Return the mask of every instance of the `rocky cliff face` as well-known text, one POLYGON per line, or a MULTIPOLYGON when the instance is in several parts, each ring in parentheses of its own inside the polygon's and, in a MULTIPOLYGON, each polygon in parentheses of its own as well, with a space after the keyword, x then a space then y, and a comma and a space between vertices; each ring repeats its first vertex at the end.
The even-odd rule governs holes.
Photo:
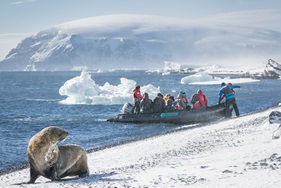
POLYGON ((150 68, 151 63, 163 63, 163 61, 169 59, 174 55, 169 45, 158 41, 147 41, 140 38, 135 39, 127 38, 110 38, 106 37, 102 38, 88 38, 78 34, 62 34, 57 31, 53 33, 47 30, 25 39, 15 48, 11 50, 4 60, 0 64, 0 70, 26 70, 30 71, 35 70, 41 71, 48 70, 72 70, 76 67, 87 67, 92 69, 133 68, 141 68, 146 69, 150 68))
POLYGON ((85 38, 79 35, 72 35, 62 34, 53 35, 46 33, 39 36, 37 35, 29 37, 24 40, 14 49, 9 53, 3 63, 7 66, 1 69, 26 70, 70 70, 76 67, 105 68, 123 68, 127 67, 131 68, 135 65, 144 61, 146 62, 153 61, 163 62, 164 59, 169 56, 169 51, 165 50, 164 52, 158 53, 145 49, 145 46, 151 45, 142 41, 127 39, 114 39, 110 38, 92 39, 85 38), (114 66, 110 66, 113 62, 114 66))
POLYGON ((275 61, 271 59, 269 59, 267 65, 266 63, 266 68, 264 72, 264 75, 266 78, 275 79, 279 78, 281 75, 281 64, 280 64, 275 61))

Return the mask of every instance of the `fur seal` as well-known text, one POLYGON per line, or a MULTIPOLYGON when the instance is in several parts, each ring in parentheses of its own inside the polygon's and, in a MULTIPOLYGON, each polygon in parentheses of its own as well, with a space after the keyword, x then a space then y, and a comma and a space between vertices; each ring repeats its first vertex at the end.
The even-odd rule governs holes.
POLYGON ((78 145, 70 145, 56 146, 57 142, 64 140, 69 134, 65 131, 59 128, 54 126, 49 127, 45 128, 36 134, 30 139, 27 150, 28 157, 28 161, 30 168, 30 179, 28 183, 34 183, 35 181, 40 175, 53 181, 58 180, 64 177, 69 176, 75 176, 84 177, 89 175, 89 172, 87 160, 87 155, 84 149, 78 145))

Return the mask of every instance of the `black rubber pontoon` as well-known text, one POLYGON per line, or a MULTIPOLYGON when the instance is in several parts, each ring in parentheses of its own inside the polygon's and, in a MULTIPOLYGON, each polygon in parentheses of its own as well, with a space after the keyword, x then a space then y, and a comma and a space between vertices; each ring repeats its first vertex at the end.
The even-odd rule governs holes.
POLYGON ((225 117, 225 105, 224 103, 216 105, 212 106, 211 106, 205 109, 194 109, 187 111, 176 111, 172 112, 154 113, 144 114, 146 113, 132 114, 124 113, 126 114, 120 114, 114 117, 107 120, 107 121, 112 122, 133 123, 161 123, 182 124, 191 124, 195 123, 208 122, 218 120, 225 117))

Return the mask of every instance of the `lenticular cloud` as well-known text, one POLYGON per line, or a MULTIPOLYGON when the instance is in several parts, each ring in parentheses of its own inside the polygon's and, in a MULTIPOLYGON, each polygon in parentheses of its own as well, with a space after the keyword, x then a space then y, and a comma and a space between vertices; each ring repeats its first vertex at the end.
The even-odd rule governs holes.
MULTIPOLYGON (((126 102, 132 102, 132 90, 136 87, 136 83, 134 80, 130 80, 126 78, 120 78, 120 85, 112 85, 107 82, 102 86, 100 86, 94 81, 89 73, 85 71, 82 71, 80 76, 75 77, 65 82, 63 86, 59 90, 59 94, 63 96, 67 96, 68 97, 60 102, 63 104, 90 104, 97 105, 99 104, 104 105, 123 104, 126 102)), ((160 87, 156 87, 150 84, 149 85, 141 86, 143 94, 145 92, 149 92, 151 97, 155 97, 160 91, 160 87)))

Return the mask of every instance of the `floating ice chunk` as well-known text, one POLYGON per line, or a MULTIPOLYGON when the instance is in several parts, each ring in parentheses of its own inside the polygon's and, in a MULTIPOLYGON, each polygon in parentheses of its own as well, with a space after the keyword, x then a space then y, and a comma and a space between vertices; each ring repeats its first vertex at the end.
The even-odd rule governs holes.
POLYGON ((219 78, 211 76, 206 72, 200 72, 193 75, 187 76, 181 79, 181 84, 199 85, 213 85, 220 84, 223 82, 227 83, 230 82, 234 84, 249 83, 258 82, 261 80, 257 80, 249 78, 237 78, 233 79, 229 78, 219 78))
POLYGON ((203 71, 205 72, 200 72, 193 75, 187 76, 181 79, 181 84, 190 84, 195 82, 199 82, 214 81, 215 79, 211 76, 207 73, 209 72, 203 71))
MULTIPOLYGON (((128 102, 132 103, 132 91, 136 86, 137 83, 133 80, 130 80, 126 78, 120 78, 120 85, 111 85, 110 83, 106 82, 103 86, 99 86, 92 78, 90 74, 86 71, 82 71, 80 76, 78 76, 67 81, 64 84, 59 90, 60 95, 68 97, 60 103, 67 104, 96 104, 94 105, 100 104, 104 105, 121 104, 128 102)), ((141 87, 141 93, 147 92, 152 100, 160 91, 160 87, 156 87, 150 84, 141 87)))

